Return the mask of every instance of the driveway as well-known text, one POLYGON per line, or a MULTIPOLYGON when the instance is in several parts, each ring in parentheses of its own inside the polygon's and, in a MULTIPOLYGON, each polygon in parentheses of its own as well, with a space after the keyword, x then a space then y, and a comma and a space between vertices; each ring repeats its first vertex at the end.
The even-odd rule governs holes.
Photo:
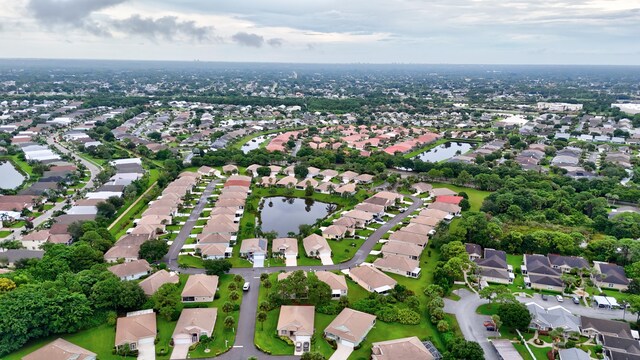
POLYGON ((292 266, 293 267, 297 266, 297 258, 294 256, 286 256, 285 259, 285 265, 288 267, 292 266))
POLYGON ((348 358, 354 350, 352 347, 346 346, 340 343, 337 344, 337 348, 336 350, 329 359, 330 360, 347 360, 348 358))
POLYGON ((188 354, 189 346, 189 344, 175 344, 170 358, 171 360, 180 359, 186 359, 188 354))
POLYGON ((140 360, 155 360, 155 346, 153 342, 149 342, 151 343, 138 344, 138 355, 137 359, 140 360))
POLYGON ((325 255, 320 255, 320 259, 322 263, 322 265, 332 265, 334 264, 330 254, 323 254, 325 255))

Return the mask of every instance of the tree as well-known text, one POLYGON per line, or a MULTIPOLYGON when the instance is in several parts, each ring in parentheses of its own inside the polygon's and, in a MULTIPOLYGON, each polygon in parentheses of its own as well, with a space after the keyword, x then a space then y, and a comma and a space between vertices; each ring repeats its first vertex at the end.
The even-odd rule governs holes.
POLYGON ((10 279, 6 278, 0 278, 0 295, 6 293, 15 289, 16 285, 14 281, 10 279))
POLYGON ((259 304, 259 310, 263 312, 264 312, 268 311, 271 307, 269 303, 270 302, 264 301, 259 304))
POLYGON ((224 324, 225 328, 230 329, 235 325, 235 319, 231 316, 227 316, 224 321, 224 324))
POLYGON ((228 301, 223 304, 222 309, 224 313, 228 314, 233 311, 234 311, 235 307, 235 305, 231 302, 228 301))
POLYGON ((175 314, 180 312, 182 306, 181 297, 178 284, 167 283, 161 286, 155 294, 151 298, 154 310, 158 311, 158 314, 168 321, 173 320, 175 314))
POLYGON ((326 359, 322 354, 315 352, 306 352, 308 353, 304 353, 301 357, 300 360, 326 360, 326 359))
POLYGON ((481 298, 488 299, 490 303, 494 302, 502 304, 502 303, 515 302, 516 298, 506 286, 500 285, 491 285, 487 286, 479 291, 479 295, 481 298))
POLYGON ((271 172, 271 170, 269 167, 265 166, 261 166, 256 169, 257 174, 262 177, 270 176, 271 172))
POLYGON ((231 291, 229 294, 229 299, 235 302, 235 301, 239 300, 240 296, 238 292, 236 291, 231 291))
POLYGON ((259 311, 257 315, 257 319, 261 324, 261 330, 264 330, 264 321, 266 321, 267 317, 267 313, 263 311, 259 311))
POLYGON ((156 262, 164 257, 168 253, 169 247, 166 241, 159 239, 153 239, 144 242, 140 247, 139 253, 139 257, 146 260, 150 263, 156 262))
POLYGON ((299 164, 294 167, 294 173, 297 179, 303 179, 307 177, 309 172, 308 169, 308 167, 303 165, 301 165, 299 164))
POLYGON ((244 278, 239 274, 236 274, 234 277, 234 282, 238 284, 238 285, 244 282, 244 278))
POLYGON ((502 326, 502 322, 499 315, 495 314, 491 316, 493 322, 495 326, 495 331, 498 332, 500 327, 502 326))
POLYGON ((449 354, 452 359, 459 360, 484 360, 484 351, 477 342, 467 341, 462 338, 457 337, 449 343, 449 354))
POLYGON ((271 281, 267 278, 262 281, 262 286, 266 289, 268 290, 269 289, 273 286, 272 285, 271 281))
POLYGON ((450 327, 449 323, 445 320, 440 320, 437 324, 437 330, 441 333, 445 333, 449 331, 450 327))
POLYGON ((526 306, 518 302, 509 302, 501 304, 498 308, 497 314, 503 322, 503 325, 520 330, 524 330, 528 328, 528 327, 531 322, 531 315, 526 306))
POLYGON ((107 219, 111 219, 115 214, 116 213, 116 209, 114 205, 108 202, 100 202, 96 205, 97 211, 97 215, 98 215, 102 216, 107 219))
POLYGON ((204 260, 203 263, 207 275, 215 275, 220 276, 226 273, 231 269, 232 265, 228 260, 224 259, 210 259, 208 260, 204 260))

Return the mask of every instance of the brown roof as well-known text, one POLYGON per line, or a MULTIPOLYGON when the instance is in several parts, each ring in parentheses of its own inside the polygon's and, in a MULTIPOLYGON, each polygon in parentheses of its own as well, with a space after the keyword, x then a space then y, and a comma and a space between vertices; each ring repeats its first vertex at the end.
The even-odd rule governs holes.
POLYGON ((314 326, 315 306, 293 306, 283 305, 281 307, 277 327, 278 333, 282 330, 293 331, 297 335, 313 335, 314 331, 314 326))
POLYGON ((321 251, 325 250, 327 251, 331 251, 330 247, 326 239, 319 235, 315 234, 311 234, 303 239, 303 245, 307 253, 310 253, 312 251, 321 251))
POLYGON ((272 243, 272 252, 282 252, 285 254, 298 254, 298 243, 297 239, 293 238, 275 238, 272 243))
POLYGON ((136 343, 141 339, 150 338, 155 338, 157 334, 156 319, 155 313, 151 311, 151 312, 139 314, 129 314, 132 316, 123 317, 117 319, 115 342, 115 346, 120 346, 125 344, 136 343))
POLYGON ((417 337, 411 337, 373 343, 371 360, 399 360, 403 359, 412 360, 434 360, 433 356, 417 337))
POLYGON ((205 331, 210 336, 213 332, 217 317, 217 308, 184 308, 182 312, 173 332, 172 338, 175 338, 181 335, 191 337, 191 335, 195 333, 200 334, 205 331))
POLYGON ((348 289, 345 277, 344 275, 340 275, 327 271, 318 271, 314 273, 320 281, 324 282, 329 285, 332 290, 346 290, 348 289))
POLYGON ((415 223, 429 226, 433 227, 437 225, 441 220, 437 218, 432 217, 420 216, 416 216, 410 220, 411 223, 415 223))
POLYGON ((382 258, 379 258, 374 261, 373 265, 380 268, 386 269, 390 269, 399 270, 403 272, 407 272, 418 273, 420 268, 419 261, 411 259, 405 256, 397 255, 389 254, 391 255, 386 255, 382 258))
POLYGON ((231 235, 227 233, 210 233, 206 234, 202 233, 198 234, 199 244, 226 244, 230 243, 231 239, 231 235))
POLYGON ((423 234, 415 233, 407 231, 403 231, 403 229, 398 230, 400 231, 396 231, 390 234, 389 240, 409 243, 417 245, 424 247, 428 242, 429 239, 427 235, 423 234))
POLYGON ((383 245, 381 250, 383 254, 388 253, 398 254, 408 256, 415 256, 419 257, 423 251, 422 247, 410 243, 404 242, 393 241, 389 241, 383 245))
POLYGON ((397 283, 395 280, 374 267, 361 265, 350 269, 350 276, 355 279, 357 279, 372 289, 376 289, 381 288, 387 286, 393 288, 397 283))
POLYGON ((59 338, 22 358, 22 360, 84 360, 95 359, 98 355, 81 347, 67 341, 61 338, 59 338))
POLYGON ((326 327, 325 332, 339 336, 342 339, 358 343, 365 337, 375 321, 376 316, 348 308, 346 308, 326 327))
POLYGON ((160 270, 140 282, 139 285, 147 296, 154 295, 162 285, 169 283, 175 284, 179 283, 179 276, 174 273, 170 273, 165 270, 160 270))
POLYGON ((330 225, 322 231, 324 233, 322 234, 343 236, 346 232, 348 230, 345 226, 337 225, 330 225))
POLYGON ((198 274, 190 275, 181 294, 184 298, 186 296, 203 297, 212 297, 215 295, 218 285, 218 276, 212 275, 198 274))
POLYGON ((433 188, 430 192, 432 196, 442 196, 453 195, 457 195, 457 192, 454 191, 447 188, 433 188))
POLYGON ((151 271, 152 269, 149 264, 146 260, 142 259, 116 265, 109 267, 108 270, 118 277, 123 277, 151 271))

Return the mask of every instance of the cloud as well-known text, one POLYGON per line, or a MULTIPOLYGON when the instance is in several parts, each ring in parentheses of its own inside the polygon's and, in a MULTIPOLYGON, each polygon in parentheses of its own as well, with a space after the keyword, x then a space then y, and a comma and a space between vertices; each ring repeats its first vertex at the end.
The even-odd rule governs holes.
POLYGON ((36 19, 51 23, 74 24, 82 24, 93 12, 111 7, 125 2, 129 0, 28 0, 27 9, 36 19))
POLYGON ((267 42, 270 46, 275 47, 281 47, 283 44, 284 40, 280 38, 272 38, 268 40, 267 41, 267 42))
POLYGON ((261 48, 265 41, 263 37, 259 35, 251 33, 242 32, 238 32, 231 37, 232 40, 242 46, 261 48))
POLYGON ((194 41, 205 42, 214 40, 213 31, 213 27, 209 26, 199 26, 194 21, 186 20, 182 21, 174 16, 167 16, 155 19, 150 17, 144 18, 137 14, 128 18, 120 20, 111 20, 110 22, 114 29, 129 35, 139 35, 154 40, 161 39, 170 41, 180 37, 186 38, 194 41))

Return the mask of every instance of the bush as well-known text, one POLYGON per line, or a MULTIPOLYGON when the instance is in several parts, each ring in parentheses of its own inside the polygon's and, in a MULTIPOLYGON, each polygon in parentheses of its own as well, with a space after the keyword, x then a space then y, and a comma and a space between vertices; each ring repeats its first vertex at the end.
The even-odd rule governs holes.
POLYGON ((388 306, 378 310, 375 314, 378 319, 384 322, 394 322, 398 320, 398 312, 396 308, 394 307, 388 306))
POLYGON ((318 312, 323 314, 330 315, 336 315, 340 313, 341 310, 342 312, 343 307, 335 301, 334 301, 326 305, 320 306, 316 308, 318 312))
POLYGON ((420 314, 410 309, 400 309, 397 313, 397 321, 402 324, 408 324, 415 325, 420 323, 420 314))

